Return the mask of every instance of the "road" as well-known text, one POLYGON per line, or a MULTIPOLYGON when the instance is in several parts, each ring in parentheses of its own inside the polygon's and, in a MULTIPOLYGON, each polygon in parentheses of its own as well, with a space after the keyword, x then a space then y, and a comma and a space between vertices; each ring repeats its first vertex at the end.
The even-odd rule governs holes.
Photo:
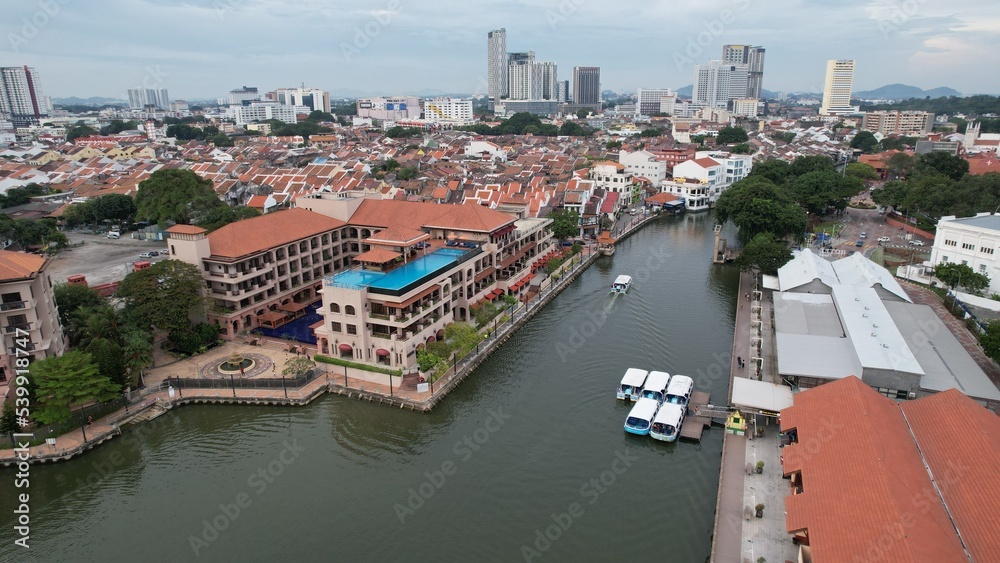
MULTIPOLYGON (((77 246, 58 252, 47 270, 54 284, 65 282, 68 276, 79 274, 84 275, 89 285, 97 285, 123 279, 127 273, 131 272, 133 262, 139 260, 139 254, 152 250, 165 250, 167 244, 163 241, 146 241, 131 239, 129 233, 123 234, 123 238, 115 240, 108 239, 103 235, 89 235, 70 231, 65 233, 72 244, 83 242, 83 246, 77 246)), ((166 259, 165 255, 147 259, 153 262, 166 259)))
MULTIPOLYGON (((875 209, 868 210, 852 208, 848 210, 847 215, 843 216, 839 225, 837 235, 833 240, 833 247, 850 253, 860 251, 867 255, 880 246, 907 248, 914 248, 904 236, 904 232, 898 227, 894 227, 886 223, 883 216, 875 209), (878 242, 880 237, 889 237, 889 242, 878 242), (855 246, 858 239, 863 241, 862 247, 855 246), (859 238, 862 232, 867 233, 864 239, 859 238)), ((911 239, 924 242, 924 246, 916 248, 929 252, 932 241, 916 234, 911 234, 911 239)))

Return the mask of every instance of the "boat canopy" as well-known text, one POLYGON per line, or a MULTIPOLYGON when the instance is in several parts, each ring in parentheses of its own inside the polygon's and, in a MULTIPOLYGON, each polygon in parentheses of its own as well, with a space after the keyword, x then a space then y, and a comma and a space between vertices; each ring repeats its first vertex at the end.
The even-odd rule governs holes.
POLYGON ((628 368, 622 379, 621 384, 622 386, 627 385, 632 386, 636 391, 642 388, 647 376, 648 371, 636 368, 628 368))
POLYGON ((684 413, 684 407, 680 405, 669 403, 665 403, 660 407, 655 416, 653 423, 656 424, 666 424, 675 428, 679 426, 684 413))
POLYGON ((689 398, 693 387, 693 379, 687 376, 681 375, 674 375, 671 379, 667 391, 668 398, 670 396, 684 397, 685 399, 689 398))
POLYGON ((628 285, 631 283, 632 279, 629 275, 620 275, 615 279, 614 285, 628 285))
POLYGON ((656 414, 659 407, 659 403, 653 399, 641 398, 636 403, 631 410, 628 416, 626 423, 632 426, 636 426, 633 422, 639 420, 646 421, 646 426, 648 429, 648 425, 656 414))
POLYGON ((648 391, 652 391, 657 392, 663 395, 667 389, 670 376, 668 373, 659 371, 650 371, 643 387, 643 392, 648 391))

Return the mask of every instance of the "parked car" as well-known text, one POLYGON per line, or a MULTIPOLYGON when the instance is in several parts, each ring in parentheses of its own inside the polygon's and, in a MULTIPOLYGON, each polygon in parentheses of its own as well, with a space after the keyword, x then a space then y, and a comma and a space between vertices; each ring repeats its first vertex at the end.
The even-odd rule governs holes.
POLYGON ((862 240, 858 240, 856 243, 856 247, 863 247, 864 243, 864 241, 862 240))
POLYGON ((884 236, 877 238, 878 242, 890 242, 890 237, 884 236))
POLYGON ((925 242, 918 240, 910 240, 909 243, 910 245, 919 246, 925 246, 925 242))
POLYGON ((156 253, 154 252, 144 252, 139 255, 140 258, 145 258, 147 259, 152 257, 156 255, 156 253))
POLYGON ((120 237, 120 232, 116 231, 109 231, 106 236, 110 239, 119 239, 120 237))
POLYGON ((867 233, 865 232, 861 232, 859 236, 860 239, 866 239, 867 233))

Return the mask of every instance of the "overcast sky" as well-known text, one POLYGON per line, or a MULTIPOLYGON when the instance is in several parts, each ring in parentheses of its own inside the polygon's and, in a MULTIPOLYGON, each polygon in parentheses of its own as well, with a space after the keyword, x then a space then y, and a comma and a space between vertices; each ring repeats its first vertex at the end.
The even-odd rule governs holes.
POLYGON ((856 59, 855 91, 899 82, 927 89, 945 85, 966 93, 1000 93, 1000 12, 986 2, 971 0, 844 0, 829 2, 802 0, 713 0, 681 1, 515 0, 492 2, 461 0, 348 2, 339 0, 100 0, 13 0, 4 2, 0 33, 0 66, 30 65, 39 70, 46 95, 124 97, 127 87, 166 87, 172 99, 214 99, 243 84, 266 89, 300 85, 377 94, 397 94, 436 90, 459 93, 485 93, 487 31, 506 27, 508 52, 534 50, 538 59, 557 62, 559 79, 571 79, 573 66, 601 66, 603 89, 626 91, 641 87, 679 87, 692 83, 693 64, 719 57, 723 43, 759 44, 767 49, 763 88, 775 91, 820 91, 828 58, 856 59))

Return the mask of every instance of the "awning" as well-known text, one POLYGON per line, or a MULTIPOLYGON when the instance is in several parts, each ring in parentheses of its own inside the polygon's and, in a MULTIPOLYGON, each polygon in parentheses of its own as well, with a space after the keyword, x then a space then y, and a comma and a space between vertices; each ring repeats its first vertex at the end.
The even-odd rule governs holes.
POLYGON ((353 347, 349 344, 345 343, 339 345, 339 350, 345 352, 351 352, 353 351, 353 347))
POLYGON ((535 277, 536 276, 532 273, 533 274, 528 274, 524 279, 525 281, 529 281, 535 277))
POLYGON ((379 356, 383 356, 386 357, 390 355, 390 353, 388 350, 382 349, 381 348, 376 350, 376 354, 379 356))
POLYGON ((286 314, 281 312, 273 311, 269 311, 257 316, 257 317, 260 322, 265 322, 272 323, 280 321, 286 318, 286 314))
POLYGON ((431 343, 436 341, 436 337, 432 335, 433 336, 428 337, 427 342, 427 343, 431 343))
POLYGON ((503 294, 506 292, 502 289, 501 289, 497 288, 499 289, 494 289, 490 294, 498 296, 503 294))
POLYGON ((277 307, 279 310, 291 312, 297 312, 307 308, 310 304, 291 301, 287 303, 279 305, 277 307))

